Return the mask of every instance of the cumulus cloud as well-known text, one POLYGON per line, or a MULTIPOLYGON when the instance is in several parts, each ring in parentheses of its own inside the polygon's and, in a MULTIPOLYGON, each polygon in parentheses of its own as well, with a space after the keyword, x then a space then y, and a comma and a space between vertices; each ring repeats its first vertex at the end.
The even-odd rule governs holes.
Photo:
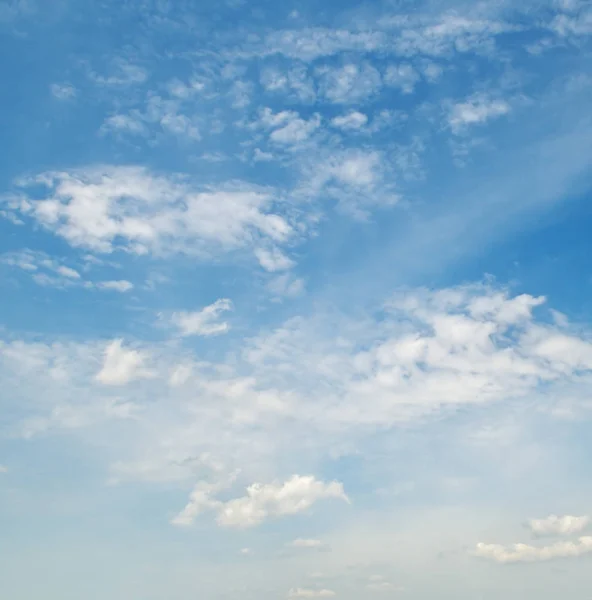
POLYGON ((289 591, 288 596, 290 598, 324 598, 333 597, 336 595, 334 591, 329 589, 322 589, 300 588, 294 588, 289 591))
POLYGON ((127 292, 133 289, 133 284, 126 280, 109 280, 107 281, 99 282, 94 285, 99 289, 106 290, 111 290, 123 293, 127 292))
POLYGON ((321 540, 315 539, 308 539, 298 538, 289 543, 289 546, 295 548, 303 548, 307 549, 316 548, 321 548, 325 545, 321 540))
POLYGON ((171 317, 171 322, 178 330, 181 336, 211 336, 226 333, 230 328, 228 323, 220 320, 220 316, 224 313, 229 311, 233 308, 231 300, 226 299, 220 299, 199 311, 191 312, 182 311, 173 313, 171 317))
POLYGON ((5 466, 1 464, 0 465, 0 474, 3 474, 8 473, 9 469, 5 466))
POLYGON ((96 376, 96 380, 104 385, 115 386, 128 384, 134 380, 140 378, 150 377, 152 373, 144 368, 146 356, 138 350, 128 349, 123 348, 123 340, 118 339, 111 342, 105 350, 103 366, 96 376))
POLYGON ((224 527, 247 528, 256 526, 268 519, 297 514, 306 511, 320 500, 333 498, 349 501, 340 482, 326 483, 318 480, 313 476, 303 476, 295 475, 283 483, 276 482, 269 484, 252 484, 246 490, 246 496, 224 502, 216 499, 213 494, 221 490, 220 486, 199 482, 191 495, 190 502, 172 522, 177 525, 190 525, 199 514, 205 510, 216 510, 218 524, 224 527))
POLYGON ((273 272, 288 270, 292 268, 296 263, 276 248, 268 249, 264 249, 260 248, 255 251, 255 255, 261 265, 266 271, 273 272))
POLYGON ((73 85, 66 83, 61 84, 53 83, 50 87, 51 92, 54 97, 59 100, 64 101, 73 99, 77 94, 77 90, 73 85))
POLYGON ((320 80, 319 89, 323 96, 329 101, 336 104, 354 104, 365 100, 377 93, 382 85, 381 75, 375 68, 368 63, 352 63, 339 67, 324 67, 317 69, 320 80))
POLYGON ((478 543, 475 552, 476 556, 504 564, 511 563, 548 561, 553 559, 570 558, 575 558, 592 552, 592 536, 584 536, 575 541, 565 541, 546 546, 542 546, 538 547, 522 543, 519 543, 507 546, 495 544, 478 543))
POLYGON ((586 516, 573 516, 567 515, 563 516, 551 515, 543 519, 533 519, 529 520, 528 525, 532 532, 537 536, 569 535, 579 533, 586 529, 590 523, 590 517, 586 516))
POLYGON ((336 128, 344 130, 358 130, 364 127, 368 121, 368 117, 364 114, 358 111, 353 111, 344 115, 338 116, 331 120, 331 125, 336 128))
POLYGON ((98 167, 69 172, 52 172, 24 182, 22 196, 4 201, 10 212, 31 218, 75 247, 83 248, 100 253, 110 253, 118 249, 137 254, 183 252, 206 256, 249 247, 263 239, 280 244, 292 236, 292 227, 284 216, 273 211, 276 205, 271 191, 238 184, 224 188, 195 189, 188 181, 172 176, 166 177, 154 175, 145 169, 137 167, 98 167), (37 184, 46 189, 41 198, 26 195, 26 188, 37 184))
POLYGON ((454 133, 459 133, 463 131, 468 127, 475 125, 482 124, 492 119, 498 118, 509 113, 511 109, 509 103, 502 99, 495 99, 483 94, 475 94, 463 102, 455 104, 450 108, 448 119, 448 123, 454 133))
POLYGON ((396 65, 391 65, 387 67, 384 77, 385 84, 400 89, 403 94, 411 94, 414 90, 416 85, 420 79, 420 76, 414 68, 410 64, 404 63, 396 65))

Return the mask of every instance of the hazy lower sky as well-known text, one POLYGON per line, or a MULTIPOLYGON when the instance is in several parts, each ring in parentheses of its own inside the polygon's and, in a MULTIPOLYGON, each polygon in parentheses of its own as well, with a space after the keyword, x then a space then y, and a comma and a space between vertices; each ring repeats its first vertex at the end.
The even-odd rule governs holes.
POLYGON ((592 112, 592 2, 585 0, 268 1, 264 0, 0 0, 0 526, 0 588, 9 600, 279 600, 289 598, 449 600, 589 600, 592 565, 592 387, 592 112))

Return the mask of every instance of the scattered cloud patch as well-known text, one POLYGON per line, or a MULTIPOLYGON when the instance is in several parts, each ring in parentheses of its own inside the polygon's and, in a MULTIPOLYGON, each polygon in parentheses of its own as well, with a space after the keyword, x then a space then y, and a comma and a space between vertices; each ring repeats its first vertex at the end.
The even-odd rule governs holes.
POLYGON ((478 543, 475 552, 476 556, 504 564, 513 563, 547 561, 557 559, 572 558, 576 558, 592 552, 592 536, 584 536, 575 541, 565 541, 545 546, 535 546, 519 543, 508 546, 496 544, 492 544, 478 543))
POLYGON ((334 597, 337 595, 333 590, 327 589, 295 588, 292 588, 288 594, 288 598, 325 598, 334 597))
POLYGON ((368 117, 364 114, 358 111, 353 111, 344 115, 336 117, 330 121, 333 127, 347 131, 358 130, 364 127, 368 121, 368 117))
POLYGON ((173 313, 170 320, 172 325, 178 330, 180 335, 184 337, 191 336, 211 336, 223 334, 229 331, 230 325, 226 322, 220 320, 220 316, 224 313, 232 310, 233 306, 230 300, 226 299, 220 299, 199 311, 191 312, 182 311, 173 313))
POLYGON ((527 523, 533 534, 537 536, 551 536, 568 535, 580 533, 590 525, 591 518, 587 516, 573 516, 567 515, 563 516, 551 515, 543 519, 532 519, 527 523))
POLYGON ((64 101, 70 100, 76 97, 77 93, 76 88, 72 85, 67 83, 59 84, 55 83, 50 86, 51 93, 54 97, 59 100, 64 101))
POLYGON ((464 102, 454 104, 450 109, 448 117, 448 123, 454 133, 460 133, 470 126, 482 124, 492 119, 495 119, 508 114, 511 109, 510 105, 505 100, 499 99, 494 99, 484 94, 475 94, 469 98, 464 102))
POLYGON ((190 501, 184 509, 172 522, 177 525, 190 525, 199 514, 205 510, 214 510, 217 514, 217 521, 220 526, 234 528, 248 528, 256 526, 271 518, 277 518, 305 512, 321 499, 337 499, 349 501, 340 482, 325 483, 312 476, 295 476, 283 483, 261 484, 257 483, 250 485, 246 490, 246 496, 224 502, 215 498, 215 493, 221 491, 219 486, 200 482, 191 494, 190 501))
POLYGON ((150 371, 146 370, 144 366, 146 358, 145 354, 137 350, 124 348, 122 340, 118 339, 111 342, 105 349, 103 366, 96 376, 96 380, 103 385, 112 386, 116 386, 125 385, 139 378, 151 377, 150 371))

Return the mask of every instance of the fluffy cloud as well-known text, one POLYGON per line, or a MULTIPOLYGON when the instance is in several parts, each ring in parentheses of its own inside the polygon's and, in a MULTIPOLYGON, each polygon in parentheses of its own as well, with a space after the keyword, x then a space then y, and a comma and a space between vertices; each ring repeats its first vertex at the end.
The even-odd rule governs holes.
POLYGON ((592 552, 592 536, 584 536, 575 541, 565 541, 546 546, 537 547, 527 544, 519 543, 508 546, 496 544, 492 544, 478 543, 475 552, 476 556, 504 564, 510 563, 546 561, 555 559, 566 558, 575 558, 592 552))
POLYGON ((232 304, 230 300, 226 299, 219 299, 214 303, 198 311, 192 312, 174 312, 171 317, 171 322, 179 331, 180 335, 185 336, 190 336, 194 335, 203 336, 211 336, 226 333, 230 327, 228 323, 220 320, 220 316, 225 312, 232 310, 232 304))
POLYGON ((362 128, 368 123, 368 117, 362 113, 355 110, 344 115, 336 117, 331 121, 331 125, 336 128, 344 130, 357 130, 362 128))
POLYGON ((374 95, 381 88, 382 84, 380 73, 374 67, 367 63, 356 64, 352 63, 339 67, 327 67, 319 68, 318 73, 320 80, 319 90, 328 101, 337 104, 351 104, 360 102, 374 95))
POLYGON ((52 94, 56 99, 64 101, 73 99, 77 94, 77 90, 73 85, 66 83, 62 84, 51 84, 50 89, 52 94))
POLYGON ((543 519, 532 519, 528 522, 528 526, 535 535, 540 536, 567 535, 579 533, 583 531, 590 523, 590 517, 586 516, 573 516, 567 515, 563 516, 551 515, 543 519))
POLYGON ((127 384, 138 378, 150 377, 151 373, 143 367, 146 356, 139 351, 132 349, 128 350, 124 348, 122 340, 114 340, 105 348, 103 366, 96 376, 96 380, 104 385, 111 385, 115 386, 127 384))
POLYGON ((308 549, 313 548, 320 548, 324 546, 324 544, 321 540, 313 539, 307 539, 299 538, 290 542, 289 546, 295 548, 304 548, 308 549))
POLYGON ((191 495, 190 501, 184 509, 172 522, 177 525, 190 525, 199 514, 205 510, 215 510, 217 514, 217 522, 224 527, 246 528, 258 525, 268 519, 297 514, 307 510, 320 500, 332 498, 348 501, 341 483, 335 482, 325 483, 312 476, 301 476, 295 475, 284 483, 261 484, 256 483, 249 486, 244 497, 233 499, 225 502, 215 499, 214 494, 221 489, 216 484, 198 483, 191 495))
POLYGON ((450 109, 448 117, 448 123, 454 133, 460 133, 468 127, 472 125, 476 125, 484 123, 492 119, 498 118, 509 113, 511 109, 510 105, 505 100, 499 99, 494 99, 484 94, 475 94, 469 98, 464 102, 454 104, 450 109))
POLYGON ((289 591, 288 596, 290 598, 324 598, 333 597, 336 595, 334 591, 329 589, 321 589, 299 588, 294 588, 289 591))
POLYGON ((295 264, 293 260, 288 257, 276 248, 269 249, 261 249, 263 248, 255 250, 255 255, 261 265, 266 271, 273 272, 288 270, 292 268, 295 264))
MULTIPOLYGON (((130 291, 134 287, 132 283, 126 280, 91 281, 83 278, 78 270, 64 264, 62 259, 50 256, 43 252, 37 252, 26 249, 18 252, 7 253, 0 256, 0 263, 23 271, 31 275, 32 280, 39 285, 61 288, 79 287, 89 290, 117 291, 123 293, 130 291)), ((86 260, 86 264, 82 268, 86 270, 93 261, 86 260)))
POLYGON ((388 86, 399 88, 403 94, 411 94, 414 90, 415 86, 420 79, 420 76, 410 64, 403 63, 396 65, 390 65, 387 69, 384 76, 384 81, 388 86))
POLYGON ((110 253, 117 249, 139 254, 150 252, 160 253, 183 252, 208 255, 249 247, 261 240, 281 243, 292 235, 292 227, 284 217, 274 212, 274 198, 268 190, 255 189, 246 185, 217 189, 195 189, 182 178, 156 176, 144 169, 135 167, 103 167, 78 171, 47 173, 24 183, 23 195, 5 201, 10 211, 33 219, 47 229, 62 237, 73 246, 101 253, 110 253), (28 185, 39 185, 46 189, 42 198, 27 196, 25 192, 28 185))
POLYGON ((110 280, 96 283, 95 285, 98 289, 107 290, 111 290, 123 293, 127 292, 133 289, 133 284, 126 280, 110 280))
MULTIPOLYGON (((283 476, 277 465, 294 457, 294 443, 303 449, 290 472, 314 472, 317 457, 344 443, 355 446, 360 437, 464 407, 476 407, 531 398, 541 410, 569 397, 572 404, 585 397, 592 372, 592 345, 581 332, 572 332, 569 323, 553 324, 540 298, 527 295, 512 296, 505 290, 481 284, 441 290, 408 290, 394 295, 376 314, 349 318, 329 310, 307 318, 296 318, 242 341, 233 338, 226 354, 210 362, 170 343, 124 344, 120 341, 63 344, 10 341, 0 342, 0 386, 15 391, 9 408, 15 432, 27 431, 31 435, 57 427, 112 438, 108 425, 114 419, 125 424, 127 433, 112 467, 116 480, 169 481, 187 482, 207 480, 203 471, 211 472, 213 483, 241 468, 241 485, 283 476)), ((196 487, 196 499, 177 517, 187 523, 204 510, 213 511, 222 525, 244 526, 298 509, 324 493, 337 497, 339 490, 315 479, 301 478, 282 483, 260 484, 234 500, 219 497, 220 491, 196 487)))

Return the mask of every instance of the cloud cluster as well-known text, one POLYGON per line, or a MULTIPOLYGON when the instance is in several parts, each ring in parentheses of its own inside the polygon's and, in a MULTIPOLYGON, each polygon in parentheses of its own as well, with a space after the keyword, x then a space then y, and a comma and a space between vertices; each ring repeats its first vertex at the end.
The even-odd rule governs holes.
POLYGON ((251 248, 264 240, 270 245, 284 243, 293 235, 293 229, 286 217, 278 212, 277 200, 270 191, 246 185, 235 185, 224 188, 195 189, 189 182, 174 176, 157 176, 140 167, 115 167, 111 166, 70 172, 51 172, 23 182, 23 194, 5 200, 8 210, 31 219, 64 239, 73 246, 99 253, 111 253, 118 249, 137 254, 183 252, 209 256, 244 248, 251 248), (28 195, 25 190, 30 186, 41 186, 45 193, 41 198, 28 195))
POLYGON ((81 269, 87 271, 92 261, 87 260, 80 270, 67 265, 62 261, 43 252, 26 249, 21 251, 6 253, 0 256, 0 264, 19 269, 31 275, 32 280, 39 285, 63 289, 77 287, 89 290, 116 291, 122 293, 132 290, 134 286, 131 282, 122 279, 114 280, 93 281, 82 276, 81 269))
POLYGON ((186 507, 171 522, 176 525, 190 525, 199 514, 205 510, 214 510, 217 514, 217 522, 224 527, 246 528, 258 525, 268 519, 297 514, 306 511, 321 499, 339 499, 348 501, 341 483, 335 481, 327 483, 318 480, 313 476, 303 476, 295 475, 283 483, 276 482, 268 484, 253 483, 246 490, 245 496, 226 501, 217 500, 213 494, 221 490, 218 485, 201 482, 197 484, 186 507))
POLYGON ((546 561, 562 558, 575 558, 592 552, 592 536, 584 536, 575 541, 564 541, 555 543, 551 545, 538 547, 521 543, 505 546, 497 544, 491 544, 479 543, 475 552, 476 556, 492 560, 499 563, 512 563, 546 561))
MULTIPOLYGON (((548 561, 555 559, 579 557, 592 552, 592 536, 582 536, 574 540, 560 541, 547 545, 538 546, 522 543, 518 543, 506 546, 498 544, 478 543, 474 554, 479 557, 488 559, 500 563, 510 563, 548 561)), ((590 524, 590 519, 587 515, 578 517, 567 515, 563 516, 551 515, 543 519, 532 519, 528 521, 529 528, 536 537, 553 536, 569 536, 583 531, 590 524)))

